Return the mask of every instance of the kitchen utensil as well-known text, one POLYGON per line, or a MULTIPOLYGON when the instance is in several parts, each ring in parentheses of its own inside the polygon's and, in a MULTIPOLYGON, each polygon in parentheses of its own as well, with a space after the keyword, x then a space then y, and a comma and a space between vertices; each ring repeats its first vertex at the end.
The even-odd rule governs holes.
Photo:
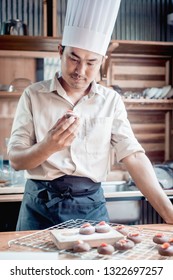
POLYGON ((28 29, 26 24, 22 21, 18 19, 11 19, 7 21, 2 23, 1 34, 4 35, 28 35, 28 29))

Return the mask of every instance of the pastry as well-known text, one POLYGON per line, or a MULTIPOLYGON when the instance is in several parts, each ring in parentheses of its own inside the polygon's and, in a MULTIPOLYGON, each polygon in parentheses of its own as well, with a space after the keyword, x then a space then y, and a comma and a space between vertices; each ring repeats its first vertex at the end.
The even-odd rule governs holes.
POLYGON ((135 243, 140 243, 142 240, 140 233, 136 232, 130 232, 129 234, 128 232, 127 239, 133 240, 132 241, 135 243))
POLYGON ((164 243, 158 247, 158 251, 160 255, 165 256, 173 256, 173 245, 169 244, 171 243, 166 242, 164 243))
POLYGON ((111 245, 106 243, 102 243, 97 249, 97 251, 99 254, 106 255, 111 255, 114 251, 114 247, 111 245))
POLYGON ((95 232, 95 227, 93 226, 89 223, 86 223, 84 224, 80 227, 79 232, 81 234, 87 235, 92 234, 95 232))
POLYGON ((88 252, 91 248, 89 244, 81 240, 77 240, 79 241, 73 246, 73 252, 88 252))
POLYGON ((132 249, 134 246, 135 245, 133 241, 128 239, 121 239, 117 241, 114 245, 115 249, 120 250, 125 250, 132 249))
POLYGON ((75 114, 72 110, 68 110, 65 115, 66 118, 70 118, 72 115, 74 118, 78 118, 77 117, 75 114))
POLYGON ((162 244, 166 242, 168 242, 169 238, 168 236, 167 236, 163 233, 157 233, 153 238, 153 242, 157 244, 162 244))
POLYGON ((170 242, 170 245, 173 245, 173 238, 169 238, 168 241, 169 244, 170 242))
POLYGON ((104 233, 109 232, 111 228, 110 225, 109 225, 104 221, 102 221, 95 226, 95 231, 99 233, 104 233))
POLYGON ((116 230, 122 234, 126 236, 127 235, 129 231, 127 229, 124 225, 119 225, 115 227, 116 230))

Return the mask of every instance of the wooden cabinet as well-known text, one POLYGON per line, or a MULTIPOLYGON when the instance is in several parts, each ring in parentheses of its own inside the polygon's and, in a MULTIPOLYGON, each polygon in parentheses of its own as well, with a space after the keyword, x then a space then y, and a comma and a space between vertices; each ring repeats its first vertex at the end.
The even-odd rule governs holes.
POLYGON ((160 88, 169 85, 173 86, 173 74, 172 70, 173 66, 173 43, 159 42, 133 41, 112 41, 108 51, 108 57, 103 69, 103 80, 107 86, 117 86, 121 88, 124 101, 133 130, 137 138, 144 148, 151 161, 155 163, 162 162, 166 160, 173 159, 173 99, 145 99, 141 96, 144 89, 153 87, 160 88), (125 98, 125 92, 138 93, 139 99, 125 98))
POLYGON ((137 139, 145 149, 146 153, 153 163, 160 163, 164 161, 172 159, 173 157, 172 149, 173 143, 172 125, 173 123, 172 119, 173 113, 172 115, 173 109, 173 100, 159 100, 155 101, 150 99, 138 100, 131 100, 125 99, 125 103, 128 114, 128 116, 137 139))

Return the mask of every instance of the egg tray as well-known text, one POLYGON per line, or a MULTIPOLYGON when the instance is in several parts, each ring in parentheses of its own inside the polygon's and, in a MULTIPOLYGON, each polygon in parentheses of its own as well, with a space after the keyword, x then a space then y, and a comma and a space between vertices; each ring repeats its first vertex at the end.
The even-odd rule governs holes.
MULTIPOLYGON (((41 251, 48 252, 57 252, 64 257, 66 255, 69 259, 72 258, 91 260, 103 259, 126 260, 167 260, 165 259, 173 260, 173 257, 162 256, 158 254, 157 245, 152 240, 154 235, 159 232, 164 232, 167 236, 172 238, 173 236, 170 232, 147 229, 140 229, 136 226, 126 226, 130 232, 135 231, 140 231, 142 238, 142 242, 135 245, 132 249, 124 251, 116 251, 111 255, 99 255, 96 248, 91 249, 89 252, 79 253, 75 253, 71 250, 58 250, 56 246, 51 239, 50 230, 55 229, 74 228, 78 228, 82 225, 87 222, 94 226, 98 223, 98 221, 84 220, 78 219, 76 220, 70 220, 52 227, 31 234, 12 240, 8 242, 9 247, 16 246, 20 246, 41 251)), ((110 226, 115 226, 118 224, 113 223, 109 223, 110 226)))

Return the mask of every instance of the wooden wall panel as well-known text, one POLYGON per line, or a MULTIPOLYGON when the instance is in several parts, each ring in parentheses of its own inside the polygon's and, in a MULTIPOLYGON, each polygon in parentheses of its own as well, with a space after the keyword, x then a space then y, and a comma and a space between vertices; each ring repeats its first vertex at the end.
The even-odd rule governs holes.
POLYGON ((33 58, 27 58, 21 57, 23 58, 17 57, 0 57, 0 63, 1 67, 0 72, 0 84, 4 84, 9 85, 11 82, 12 81, 17 78, 25 78, 29 79, 33 82, 37 81, 36 80, 36 60, 33 58))
POLYGON ((127 56, 122 57, 119 56, 115 57, 111 57, 110 64, 108 74, 108 85, 116 85, 120 87, 124 91, 122 92, 129 91, 133 91, 142 92, 145 88, 154 87, 162 87, 169 84, 169 71, 166 69, 171 67, 170 66, 169 58, 163 58, 165 59, 157 58, 143 57, 143 58, 127 56))
POLYGON ((147 155, 152 161, 154 163, 159 163, 163 162, 166 158, 166 145, 165 138, 166 140, 165 133, 166 133, 165 128, 165 119, 166 113, 163 111, 132 111, 127 113, 133 130, 136 137, 145 150, 147 155))
POLYGON ((9 138, 10 136, 13 120, 15 113, 19 97, 13 97, 10 95, 9 99, 8 96, 3 98, 3 97, 0 96, 0 154, 3 155, 4 159, 8 159, 7 155, 6 138, 9 138))

